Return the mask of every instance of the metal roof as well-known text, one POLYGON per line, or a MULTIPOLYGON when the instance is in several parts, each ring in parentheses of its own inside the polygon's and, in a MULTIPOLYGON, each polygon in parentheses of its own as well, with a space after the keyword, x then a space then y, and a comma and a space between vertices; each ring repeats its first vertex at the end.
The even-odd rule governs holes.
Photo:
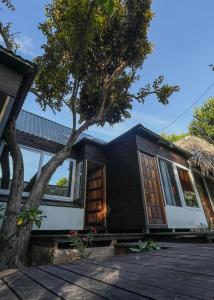
MULTIPOLYGON (((21 110, 16 122, 16 127, 19 131, 39 137, 48 140, 64 145, 66 144, 70 136, 71 132, 71 128, 65 126, 37 115, 27 111, 23 110, 21 110)), ((88 139, 101 144, 104 144, 105 142, 101 140, 95 138, 87 134, 83 133, 78 137, 76 143, 83 139, 88 139)))

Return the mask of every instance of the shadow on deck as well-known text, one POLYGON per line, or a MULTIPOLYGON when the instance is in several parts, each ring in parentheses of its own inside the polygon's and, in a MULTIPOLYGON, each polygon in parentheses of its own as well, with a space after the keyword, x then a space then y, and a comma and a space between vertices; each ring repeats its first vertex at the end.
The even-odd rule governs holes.
POLYGON ((201 299, 214 299, 214 244, 166 243, 161 244, 169 249, 164 250, 139 254, 132 254, 125 256, 116 256, 107 258, 91 259, 70 264, 66 264, 27 268, 22 270, 9 270, 1 273, 0 286, 0 299, 9 300, 14 300, 21 299, 25 300, 74 299, 129 299, 182 299, 186 300, 201 299))

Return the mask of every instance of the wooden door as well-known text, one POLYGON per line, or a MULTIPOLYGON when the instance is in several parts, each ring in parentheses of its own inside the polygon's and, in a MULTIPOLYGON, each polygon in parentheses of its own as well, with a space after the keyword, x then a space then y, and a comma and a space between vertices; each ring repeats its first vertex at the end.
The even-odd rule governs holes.
POLYGON ((211 223, 212 227, 214 226, 214 214, 212 206, 207 192, 205 184, 202 177, 198 174, 194 173, 194 176, 197 188, 202 204, 207 221, 211 223))
POLYGON ((163 196, 160 184, 160 179, 157 166, 156 158, 152 156, 151 156, 141 153, 140 156, 140 160, 142 172, 142 176, 146 206, 147 215, 148 217, 148 221, 149 225, 162 225, 166 224, 166 220, 164 203, 163 196))
POLYGON ((105 184, 104 167, 102 166, 103 167, 99 167, 88 173, 87 182, 87 191, 86 204, 85 221, 85 225, 86 227, 93 226, 105 226, 106 209, 105 208, 105 184))

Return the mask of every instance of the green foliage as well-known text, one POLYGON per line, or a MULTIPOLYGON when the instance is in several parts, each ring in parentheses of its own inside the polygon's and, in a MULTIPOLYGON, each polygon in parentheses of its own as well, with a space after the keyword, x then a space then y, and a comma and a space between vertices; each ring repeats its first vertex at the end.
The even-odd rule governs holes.
POLYGON ((44 218, 46 218, 42 211, 35 208, 28 209, 30 210, 23 209, 18 217, 17 222, 17 226, 24 226, 26 223, 31 222, 32 222, 39 228, 41 227, 41 223, 44 218))
MULTIPOLYGON (((10 50, 12 50, 15 52, 17 51, 19 47, 18 43, 16 43, 14 34, 11 33, 11 26, 12 26, 11 22, 3 23, 1 20, 0 23, 0 35, 2 38, 4 42, 6 47, 10 50)), ((0 0, 0 3, 4 4, 7 8, 13 11, 15 10, 15 7, 11 0, 0 0)), ((1 5, 0 7, 1 9, 1 5)))
POLYGON ((213 229, 213 225, 211 221, 208 221, 207 224, 201 223, 200 224, 200 230, 204 232, 207 232, 212 230, 213 229))
POLYGON ((214 144, 214 98, 210 98, 209 100, 200 107, 195 110, 193 117, 193 121, 191 122, 189 126, 189 130, 192 135, 200 137, 207 140, 209 142, 214 144))
POLYGON ((143 242, 140 240, 139 239, 137 247, 133 248, 131 248, 129 249, 133 252, 138 252, 136 253, 141 252, 150 251, 159 250, 161 249, 159 245, 153 241, 151 240, 144 242, 143 242))
POLYGON ((147 34, 153 15, 151 8, 151 0, 138 1, 134 0, 98 0, 94 1, 78 0, 55 0, 46 7, 46 21, 39 26, 48 42, 42 46, 44 54, 35 60, 41 68, 35 82, 34 90, 37 95, 37 100, 44 109, 48 106, 55 110, 60 111, 65 104, 71 111, 79 114, 80 124, 100 117, 97 124, 102 126, 106 121, 111 125, 130 117, 130 112, 134 100, 144 103, 145 97, 154 93, 162 104, 167 104, 169 96, 180 89, 176 86, 170 86, 163 83, 165 77, 161 76, 152 84, 140 89, 136 94, 131 94, 130 90, 133 84, 140 78, 139 71, 142 67, 144 62, 153 49, 153 44, 147 39, 147 34))
POLYGON ((196 197, 195 192, 189 191, 184 191, 184 196, 185 202, 188 207, 199 207, 199 205, 196 197))
POLYGON ((8 9, 15 10, 15 7, 11 0, 1 0, 0 2, 4 4, 8 9))
POLYGON ((60 178, 56 183, 56 186, 61 187, 68 186, 68 179, 65 177, 60 178))
POLYGON ((189 133, 174 134, 169 135, 164 133, 161 133, 160 136, 169 141, 174 143, 175 142, 189 135, 187 134, 189 133))
POLYGON ((93 236, 96 232, 96 230, 94 228, 93 231, 89 232, 85 237, 81 237, 78 233, 77 231, 70 231, 70 236, 71 246, 76 250, 77 250, 79 258, 81 259, 85 259, 89 257, 90 256, 90 252, 87 248, 92 245, 93 239, 94 241, 94 236, 93 236))

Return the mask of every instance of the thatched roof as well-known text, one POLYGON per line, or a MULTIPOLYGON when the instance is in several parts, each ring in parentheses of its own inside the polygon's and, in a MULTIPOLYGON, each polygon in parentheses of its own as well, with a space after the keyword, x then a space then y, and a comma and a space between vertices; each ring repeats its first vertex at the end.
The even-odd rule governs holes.
POLYGON ((184 149, 192 154, 192 156, 189 160, 189 161, 191 165, 196 167, 200 167, 201 171, 204 175, 208 175, 210 172, 214 174, 214 145, 213 145, 206 141, 198 137, 192 136, 187 136, 175 142, 176 145, 184 149))

